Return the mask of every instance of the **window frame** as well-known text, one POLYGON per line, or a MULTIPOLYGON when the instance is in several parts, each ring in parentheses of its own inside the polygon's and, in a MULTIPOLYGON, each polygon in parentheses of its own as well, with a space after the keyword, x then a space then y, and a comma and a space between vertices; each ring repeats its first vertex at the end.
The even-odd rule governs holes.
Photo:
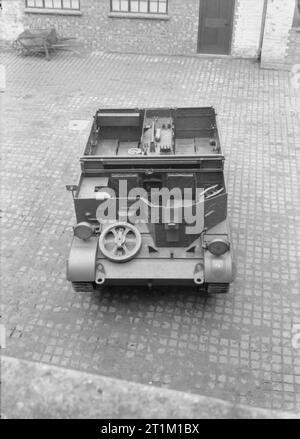
MULTIPOLYGON (((54 7, 53 0, 52 1, 52 3, 53 7, 45 6, 45 0, 41 0, 43 4, 43 6, 33 6, 28 4, 28 0, 25 0, 25 8, 28 9, 33 9, 37 11, 57 11, 74 12, 72 11, 78 12, 81 10, 80 6, 80 0, 78 0, 78 8, 73 8, 72 5, 72 0, 70 0, 71 7, 69 8, 64 7, 63 4, 63 0, 60 0, 61 6, 62 7, 54 7)), ((36 0, 32 0, 34 1, 36 0)))
MULTIPOLYGON (((131 8, 131 2, 132 0, 128 0, 128 6, 129 4, 128 10, 121 10, 121 8, 117 10, 113 9, 113 0, 110 0, 110 13, 113 14, 122 14, 135 15, 140 14, 160 16, 165 16, 168 14, 169 0, 146 0, 144 1, 147 1, 147 11, 132 11, 131 8), (165 3, 166 5, 166 10, 163 12, 156 12, 150 11, 150 3, 152 2, 156 2, 158 7, 160 2, 161 3, 165 3)), ((134 1, 138 1, 139 5, 142 0, 133 0, 134 1)), ((119 0, 120 4, 121 0, 119 0)))

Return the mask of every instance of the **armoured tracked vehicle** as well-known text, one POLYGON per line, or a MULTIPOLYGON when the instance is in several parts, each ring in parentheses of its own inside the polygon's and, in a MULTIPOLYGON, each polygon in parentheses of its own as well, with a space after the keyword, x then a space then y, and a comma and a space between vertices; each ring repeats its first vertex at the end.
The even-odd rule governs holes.
POLYGON ((81 175, 78 185, 67 186, 73 195, 77 223, 74 227, 74 234, 67 266, 67 279, 71 281, 75 290, 80 291, 92 290, 106 284, 117 285, 136 284, 157 285, 195 285, 205 287, 208 292, 226 292, 233 279, 233 254, 227 218, 227 194, 224 179, 224 162, 215 110, 211 107, 193 108, 100 109, 96 112, 84 153, 81 159, 81 175))

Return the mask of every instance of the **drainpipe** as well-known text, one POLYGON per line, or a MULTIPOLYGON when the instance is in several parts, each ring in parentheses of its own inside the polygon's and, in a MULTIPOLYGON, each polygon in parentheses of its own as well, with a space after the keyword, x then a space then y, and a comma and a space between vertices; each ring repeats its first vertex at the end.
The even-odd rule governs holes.
POLYGON ((258 54, 258 58, 259 62, 261 60, 262 50, 263 45, 264 35, 266 20, 267 10, 268 4, 268 0, 264 0, 263 12, 262 16, 261 29, 259 45, 258 54))

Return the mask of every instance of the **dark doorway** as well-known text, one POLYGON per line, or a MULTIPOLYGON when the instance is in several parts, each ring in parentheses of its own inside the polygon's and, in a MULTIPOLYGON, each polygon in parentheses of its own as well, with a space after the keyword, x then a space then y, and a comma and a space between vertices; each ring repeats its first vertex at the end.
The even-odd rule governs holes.
POLYGON ((232 28, 235 0, 200 0, 200 13, 199 22, 198 45, 198 53, 217 54, 229 54, 230 50, 232 33, 232 28))

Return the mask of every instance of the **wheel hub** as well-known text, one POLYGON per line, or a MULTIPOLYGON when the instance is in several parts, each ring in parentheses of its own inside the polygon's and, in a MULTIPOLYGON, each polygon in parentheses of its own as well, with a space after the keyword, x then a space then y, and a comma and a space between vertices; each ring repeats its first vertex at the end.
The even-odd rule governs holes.
POLYGON ((121 222, 108 226, 101 234, 99 240, 99 247, 104 256, 110 260, 114 262, 125 262, 130 260, 137 254, 140 249, 142 241, 140 233, 136 227, 128 223, 121 222))

